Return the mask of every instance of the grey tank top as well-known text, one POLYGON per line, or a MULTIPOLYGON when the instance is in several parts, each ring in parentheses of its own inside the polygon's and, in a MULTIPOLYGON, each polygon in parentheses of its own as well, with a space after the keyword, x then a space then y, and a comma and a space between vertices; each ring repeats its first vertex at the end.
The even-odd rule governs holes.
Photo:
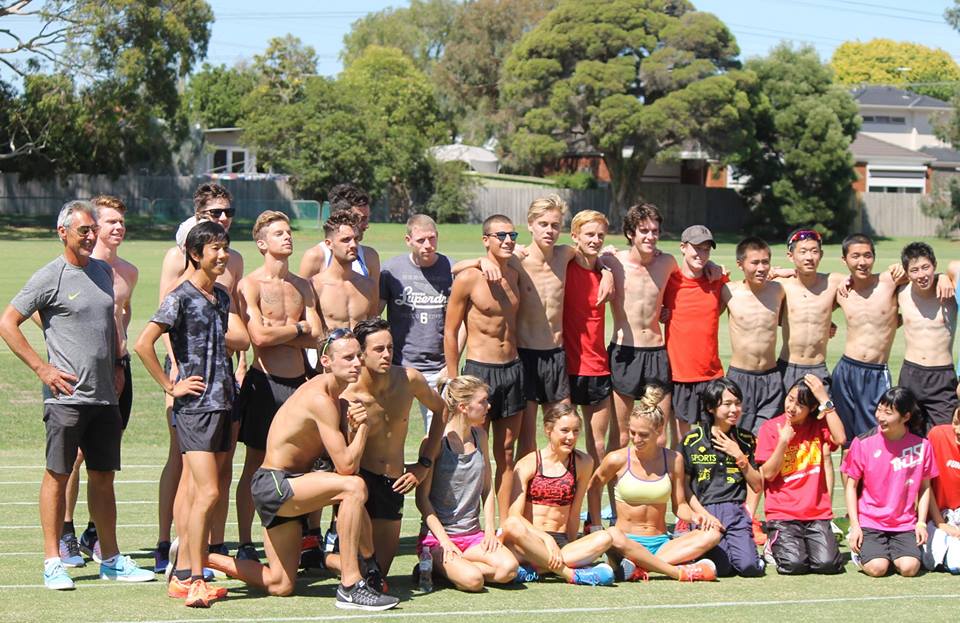
POLYGON ((476 431, 471 428, 471 434, 477 449, 469 454, 458 454, 451 449, 447 439, 443 438, 440 456, 435 462, 429 498, 436 514, 448 535, 472 533, 481 530, 480 519, 481 503, 484 475, 484 462, 476 431))

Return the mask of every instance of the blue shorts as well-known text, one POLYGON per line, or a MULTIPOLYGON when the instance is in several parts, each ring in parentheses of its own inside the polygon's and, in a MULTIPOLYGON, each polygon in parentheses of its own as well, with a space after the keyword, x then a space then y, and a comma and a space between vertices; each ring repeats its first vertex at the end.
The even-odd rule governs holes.
POLYGON ((648 536, 628 534, 625 536, 647 549, 654 557, 658 552, 671 538, 669 534, 664 533, 659 535, 648 536))

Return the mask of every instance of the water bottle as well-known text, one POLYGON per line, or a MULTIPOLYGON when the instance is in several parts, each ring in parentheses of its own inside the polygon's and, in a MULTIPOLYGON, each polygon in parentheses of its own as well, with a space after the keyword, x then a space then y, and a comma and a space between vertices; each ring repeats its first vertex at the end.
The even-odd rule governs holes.
POLYGON ((432 592, 433 588, 433 581, 432 577, 433 563, 432 555, 429 549, 425 548, 420 555, 418 567, 419 573, 419 592, 426 593, 432 592))

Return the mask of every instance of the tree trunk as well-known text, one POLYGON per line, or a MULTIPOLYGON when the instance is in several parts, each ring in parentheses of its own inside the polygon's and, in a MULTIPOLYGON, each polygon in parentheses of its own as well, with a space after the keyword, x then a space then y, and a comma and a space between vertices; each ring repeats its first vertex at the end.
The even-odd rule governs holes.
POLYGON ((619 156, 606 155, 604 159, 611 176, 611 184, 612 198, 609 216, 611 230, 620 229, 625 212, 641 198, 641 191, 640 187, 642 174, 648 164, 648 159, 626 158, 619 156))

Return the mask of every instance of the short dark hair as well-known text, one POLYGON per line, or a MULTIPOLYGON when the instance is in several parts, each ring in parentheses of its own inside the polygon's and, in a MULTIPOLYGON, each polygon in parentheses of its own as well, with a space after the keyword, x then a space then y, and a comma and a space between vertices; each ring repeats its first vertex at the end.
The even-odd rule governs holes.
POLYGON ((219 242, 224 242, 229 246, 230 238, 226 230, 218 223, 206 220, 201 220, 198 224, 191 228, 186 238, 184 245, 184 250, 187 264, 184 266, 191 266, 196 269, 200 263, 193 258, 193 253, 202 256, 204 247, 208 244, 219 242))
MULTIPOLYGON (((709 381, 700 396, 705 413, 709 415, 714 414, 722 402, 723 392, 728 391, 734 395, 738 400, 742 401, 743 397, 742 390, 736 382, 726 377, 722 377, 709 381)), ((711 419, 707 418, 704 420, 708 425, 711 419)))
POLYGON ((765 251, 769 254, 771 254, 771 250, 768 243, 759 237, 751 236, 740 241, 736 248, 736 260, 739 262, 744 260, 748 251, 756 250, 765 251))
POLYGON ((811 227, 800 227, 791 231, 787 239, 787 250, 792 253, 799 241, 806 240, 815 240, 818 244, 818 248, 822 250, 822 235, 815 229, 811 227))
POLYGON ((648 220, 652 220, 662 227, 663 219, 662 215, 658 208, 652 203, 640 203, 630 207, 624 216, 623 223, 623 232, 628 241, 632 244, 636 229, 642 221, 648 220))
POLYGON ((903 268, 907 270, 910 261, 922 258, 928 258, 935 268, 937 264, 935 253, 931 246, 923 242, 913 242, 906 245, 901 252, 901 260, 903 268))
POLYGON ((795 382, 793 386, 789 389, 787 393, 795 388, 797 389, 797 404, 808 407, 811 413, 819 411, 820 402, 819 401, 814 394, 803 378, 801 378, 795 382))
POLYGON ((870 246, 871 253, 875 253, 875 248, 874 241, 868 235, 861 233, 856 233, 848 236, 842 241, 842 257, 846 257, 848 253, 849 247, 855 244, 866 244, 870 246))
POLYGON ((383 331, 390 332, 390 326, 388 322, 380 317, 363 319, 355 324, 353 332, 359 342, 362 349, 366 347, 366 340, 368 336, 383 331))
POLYGON ((878 405, 887 406, 892 408, 902 415, 907 413, 911 416, 917 414, 918 407, 917 403, 916 396, 912 390, 906 387, 900 386, 894 386, 884 392, 878 401, 878 405))
POLYGON ((332 187, 328 193, 328 198, 331 213, 340 210, 349 210, 356 206, 368 206, 370 202, 370 195, 352 183, 342 183, 332 187))
POLYGON ((205 183, 198 186, 193 197, 195 213, 203 211, 208 203, 217 199, 225 199, 228 203, 232 203, 233 199, 231 193, 224 187, 215 183, 205 183))
POLYGON ((325 238, 329 238, 338 231, 341 226, 345 226, 352 227, 355 231, 359 231, 359 217, 349 209, 346 210, 340 210, 332 212, 328 219, 324 222, 323 226, 325 238))
POLYGON ((485 219, 482 224, 482 230, 484 234, 489 234, 490 226, 497 223, 501 223, 513 225, 513 223, 511 219, 505 215, 501 214, 494 214, 485 219))

